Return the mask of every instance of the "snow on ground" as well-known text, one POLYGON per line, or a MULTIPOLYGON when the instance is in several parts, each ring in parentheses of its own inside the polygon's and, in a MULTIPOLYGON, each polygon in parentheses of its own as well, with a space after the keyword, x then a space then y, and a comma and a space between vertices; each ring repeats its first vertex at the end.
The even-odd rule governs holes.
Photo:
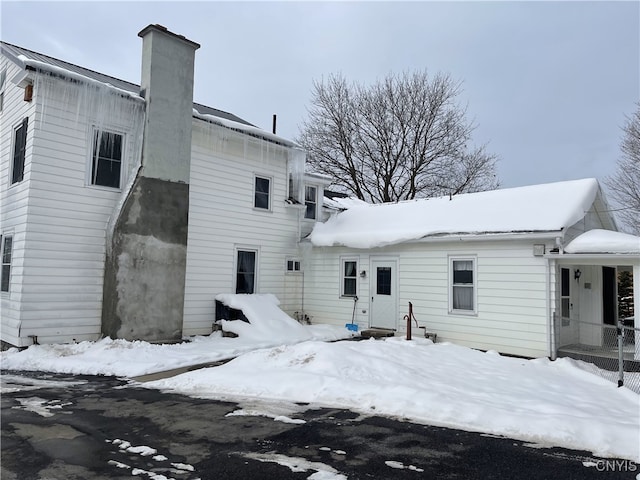
MULTIPOLYGON (((310 403, 309 408, 325 406, 350 409, 366 415, 392 416, 417 422, 505 436, 543 445, 590 450, 596 455, 640 461, 640 395, 591 373, 595 367, 568 359, 552 361, 545 359, 527 360, 501 356, 495 352, 483 352, 447 343, 434 344, 426 339, 405 340, 398 337, 385 340, 324 342, 352 336, 346 328, 322 325, 302 326, 278 310, 276 297, 230 296, 223 298, 232 307, 242 307, 251 324, 237 320, 224 322, 224 328, 238 334, 239 338, 225 338, 219 335, 196 337, 193 341, 174 345, 163 345, 107 339, 70 345, 33 346, 21 352, 14 349, 0 355, 2 369, 48 371, 81 374, 102 374, 134 377, 142 374, 236 357, 224 365, 198 370, 143 384, 147 387, 199 397, 237 401, 242 405, 233 415, 264 415, 277 421, 296 422, 295 415, 302 407, 293 402, 310 403)), ((299 466, 298 459, 292 459, 294 465, 317 470, 317 474, 339 478, 339 474, 314 465, 299 466)), ((43 406, 34 396, 34 401, 22 407, 34 408, 43 406)), ((13 389, 20 382, 12 381, 6 386, 13 389)), ((277 457, 261 461, 289 461, 277 457)))
POLYGON ((217 299, 227 302, 230 307, 243 310, 251 324, 240 320, 222 321, 224 330, 238 334, 239 338, 228 338, 217 332, 209 336, 192 337, 188 342, 176 344, 152 344, 141 341, 114 340, 107 338, 94 342, 87 341, 75 344, 39 345, 19 352, 16 348, 0 354, 0 368, 7 369, 79 374, 95 374, 132 377, 189 366, 229 359, 256 349, 297 343, 309 340, 331 341, 353 337, 353 333, 342 327, 327 325, 303 325, 294 320, 277 307, 279 303, 276 297, 270 294, 258 295, 230 295, 219 295, 217 299))

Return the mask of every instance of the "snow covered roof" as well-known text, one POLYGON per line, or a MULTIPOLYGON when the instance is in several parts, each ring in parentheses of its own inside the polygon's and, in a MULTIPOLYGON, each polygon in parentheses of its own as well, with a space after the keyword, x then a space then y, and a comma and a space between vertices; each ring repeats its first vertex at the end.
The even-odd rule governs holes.
POLYGON ((451 235, 558 233, 582 219, 592 206, 599 192, 599 185, 596 179, 576 180, 513 188, 443 197, 382 204, 356 204, 330 218, 326 223, 317 223, 309 237, 314 246, 346 246, 356 248, 373 248, 436 236, 451 235))
POLYGON ((633 254, 640 255, 640 237, 620 232, 598 229, 594 229, 586 232, 577 237, 566 246, 564 250, 566 253, 599 254, 607 253, 612 254, 633 254))
MULTIPOLYGON (((44 70, 61 75, 65 72, 68 77, 78 80, 85 78, 89 83, 97 82, 116 89, 125 91, 136 96, 140 94, 140 86, 136 84, 113 77, 64 61, 2 41, 0 45, 0 50, 17 64, 36 70, 44 70)), ((209 115, 247 126, 255 127, 245 120, 231 113, 200 104, 194 103, 192 107, 202 115, 209 115)))

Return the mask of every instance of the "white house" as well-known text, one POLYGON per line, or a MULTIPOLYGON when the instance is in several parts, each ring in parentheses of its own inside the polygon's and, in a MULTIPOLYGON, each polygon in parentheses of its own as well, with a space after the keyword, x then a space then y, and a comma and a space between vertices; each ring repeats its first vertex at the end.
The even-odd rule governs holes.
POLYGON ((1 42, 0 85, 0 224, 2 264, 0 292, 1 339, 4 345, 27 346, 33 343, 66 342, 94 339, 104 336, 162 341, 179 339, 182 335, 207 334, 213 329, 215 294, 233 292, 270 292, 279 297, 286 312, 301 311, 301 267, 297 246, 300 237, 309 232, 321 211, 325 178, 304 174, 305 155, 293 142, 255 127, 234 115, 193 102, 193 64, 198 45, 155 24, 142 29, 142 78, 139 86, 13 45, 1 42))
POLYGON ((616 321, 616 270, 633 271, 635 298, 640 298, 640 238, 618 233, 597 181, 591 179, 383 205, 369 205, 348 199, 324 200, 324 189, 331 181, 322 175, 305 173, 305 154, 295 143, 254 126, 235 115, 193 102, 193 70, 198 44, 154 24, 142 29, 141 85, 136 85, 11 44, 0 42, 0 340, 7 345, 95 340, 101 336, 169 342, 187 335, 212 333, 217 293, 275 293, 286 313, 317 322, 376 327, 403 334, 410 301, 419 323, 442 340, 524 356, 554 356, 560 346, 575 344, 603 345, 602 327, 616 321))
POLYGON ((438 341, 449 341, 478 348, 531 357, 554 356, 559 347, 570 344, 603 345, 601 325, 614 324, 617 318, 616 269, 633 270, 635 299, 640 297, 640 238, 616 232, 616 226, 596 179, 586 179, 438 198, 374 205, 354 202, 322 224, 318 223, 306 241, 304 309, 317 322, 341 324, 355 322, 362 329, 373 327, 405 332, 409 301, 419 325, 436 334, 438 341))

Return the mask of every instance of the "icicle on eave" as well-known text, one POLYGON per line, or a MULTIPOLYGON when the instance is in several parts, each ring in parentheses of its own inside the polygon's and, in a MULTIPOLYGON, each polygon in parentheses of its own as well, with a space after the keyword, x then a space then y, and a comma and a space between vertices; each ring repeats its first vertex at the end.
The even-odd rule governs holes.
MULTIPOLYGON (((126 96, 104 84, 71 81, 45 71, 36 71, 34 75, 34 83, 41 112, 37 117, 38 129, 46 129, 49 122, 55 121, 58 127, 62 126, 79 138, 84 138, 88 156, 93 152, 96 131, 99 139, 103 130, 123 135, 122 158, 123 174, 119 197, 112 214, 106 226, 106 247, 109 251, 115 222, 133 185, 141 164, 142 143, 145 113, 144 100, 133 96, 126 96)), ((87 167, 90 171, 88 175, 93 175, 91 161, 87 167)))
POLYGON ((289 180, 289 197, 296 202, 302 203, 303 196, 304 180, 306 157, 306 152, 301 149, 293 148, 289 150, 287 162, 287 176, 289 180))

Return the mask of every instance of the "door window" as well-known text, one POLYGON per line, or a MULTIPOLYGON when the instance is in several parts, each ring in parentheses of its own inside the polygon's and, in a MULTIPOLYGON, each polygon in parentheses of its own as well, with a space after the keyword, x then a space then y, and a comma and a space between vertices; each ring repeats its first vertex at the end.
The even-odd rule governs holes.
POLYGON ((377 278, 376 287, 376 291, 377 295, 391 295, 391 267, 377 267, 376 272, 376 280, 377 278))

